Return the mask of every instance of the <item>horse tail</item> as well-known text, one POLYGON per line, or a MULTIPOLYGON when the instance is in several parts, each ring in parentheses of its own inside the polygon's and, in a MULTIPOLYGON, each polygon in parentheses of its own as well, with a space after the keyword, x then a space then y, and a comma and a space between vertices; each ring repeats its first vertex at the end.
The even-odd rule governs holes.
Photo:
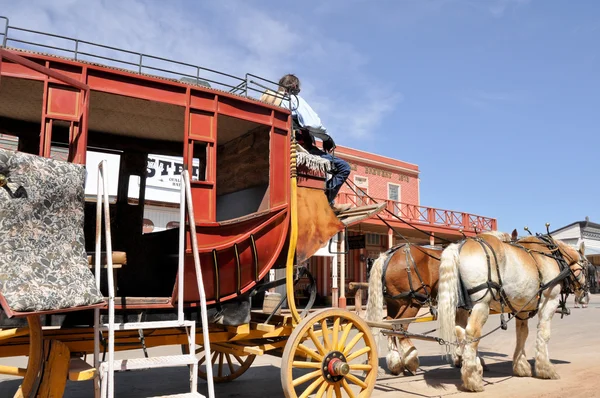
MULTIPOLYGON (((383 305, 384 301, 383 294, 383 288, 382 275, 384 262, 387 258, 386 254, 382 253, 374 262, 370 272, 368 291, 368 298, 366 312, 366 317, 367 321, 380 322, 384 319, 383 305)), ((382 346, 379 342, 380 333, 380 328, 372 328, 372 332, 374 336, 378 346, 382 346)))
POLYGON ((458 302, 458 284, 459 272, 458 268, 459 262, 459 244, 450 244, 442 253, 439 273, 438 304, 438 316, 440 331, 438 336, 447 342, 454 342, 456 338, 456 310, 458 302))

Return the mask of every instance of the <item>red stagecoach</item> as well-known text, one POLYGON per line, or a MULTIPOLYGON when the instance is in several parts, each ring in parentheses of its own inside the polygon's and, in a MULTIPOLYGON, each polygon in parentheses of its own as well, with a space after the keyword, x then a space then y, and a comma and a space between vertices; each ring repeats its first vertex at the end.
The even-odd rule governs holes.
POLYGON ((86 42, 13 27, 6 22, 0 50, 0 134, 14 136, 15 151, 0 149, 0 213, 8 223, 1 223, 0 252, 0 291, 0 357, 29 355, 27 370, 0 365, 0 372, 25 376, 17 396, 52 392, 60 396, 67 380, 95 379, 96 396, 113 396, 113 371, 188 364, 191 369, 191 390, 196 395, 196 374, 209 380, 209 396, 213 381, 232 381, 248 369, 256 355, 269 354, 282 356, 282 384, 286 396, 369 396, 376 380, 377 358, 372 336, 364 321, 348 311, 336 309, 298 311, 294 301, 294 283, 303 269, 297 267, 343 229, 383 210, 378 204, 335 215, 324 196, 326 175, 318 161, 295 145, 289 110, 253 99, 272 86, 270 81, 248 74, 242 78, 199 67, 86 42), (180 163, 158 165, 180 176, 179 222, 162 231, 144 226, 149 156, 178 156, 180 163), (249 301, 277 284, 286 283, 288 310, 282 314, 253 310, 249 301), (181 343, 184 354, 165 358, 114 360, 114 351, 181 343), (285 281, 270 281, 268 271, 279 268, 286 270, 285 281), (111 176, 106 158, 118 157, 118 170, 111 176), (92 151, 103 162, 85 167, 87 158, 92 151), (97 186, 96 196, 85 195, 84 186, 97 186), (93 367, 78 358, 95 353, 93 367), (100 360, 101 350, 109 351, 108 361, 100 360), (208 345, 213 355, 203 356, 208 345))

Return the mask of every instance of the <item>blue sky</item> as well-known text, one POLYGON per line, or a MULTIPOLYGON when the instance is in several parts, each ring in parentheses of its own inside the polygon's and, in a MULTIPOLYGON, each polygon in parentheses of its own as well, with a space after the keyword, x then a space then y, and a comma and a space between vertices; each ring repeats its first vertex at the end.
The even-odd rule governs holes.
POLYGON ((274 79, 291 71, 303 79, 303 95, 314 106, 337 143, 414 163, 421 168, 421 205, 468 212, 497 218, 501 230, 510 231, 528 225, 531 230, 542 232, 547 221, 553 229, 587 217, 600 223, 598 166, 600 85, 599 73, 600 3, 593 0, 568 1, 564 0, 340 0, 291 2, 279 1, 150 1, 133 0, 88 2, 77 0, 31 1, 0 0, 0 14, 9 17, 12 25, 61 34, 210 67, 239 75, 249 72, 274 79))

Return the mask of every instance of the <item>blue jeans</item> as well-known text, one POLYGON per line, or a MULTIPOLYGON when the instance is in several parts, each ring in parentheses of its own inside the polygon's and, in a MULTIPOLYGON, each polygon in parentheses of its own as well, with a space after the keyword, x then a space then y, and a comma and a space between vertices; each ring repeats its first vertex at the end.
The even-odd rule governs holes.
POLYGON ((333 156, 313 146, 310 150, 311 154, 319 156, 332 162, 335 168, 331 171, 332 177, 327 181, 326 186, 327 189, 326 193, 329 203, 333 205, 336 196, 349 175, 351 171, 349 164, 341 158, 333 156))

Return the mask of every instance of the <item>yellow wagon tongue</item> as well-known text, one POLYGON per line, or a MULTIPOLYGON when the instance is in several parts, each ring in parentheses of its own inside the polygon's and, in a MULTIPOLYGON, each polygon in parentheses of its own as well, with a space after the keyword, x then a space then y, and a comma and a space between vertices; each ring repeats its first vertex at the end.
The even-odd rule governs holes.
POLYGON ((382 211, 385 208, 386 204, 384 201, 384 203, 374 204, 351 208, 345 211, 343 211, 337 214, 338 219, 343 223, 345 227, 349 227, 360 222, 361 221, 372 217, 376 214, 382 211))

